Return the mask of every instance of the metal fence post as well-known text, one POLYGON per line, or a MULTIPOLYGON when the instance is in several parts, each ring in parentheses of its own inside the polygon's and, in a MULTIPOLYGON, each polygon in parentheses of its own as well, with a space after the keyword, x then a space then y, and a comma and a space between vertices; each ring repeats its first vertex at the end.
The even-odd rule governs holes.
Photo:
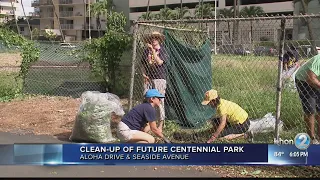
POLYGON ((279 140, 279 125, 280 121, 281 105, 281 98, 282 84, 282 80, 283 62, 284 51, 285 39, 285 32, 286 20, 284 16, 281 20, 281 34, 279 48, 279 53, 278 72, 278 77, 277 88, 276 107, 276 117, 275 134, 276 140, 279 140))
POLYGON ((129 105, 129 111, 132 107, 133 101, 133 94, 134 84, 135 68, 136 59, 137 47, 137 37, 138 27, 138 23, 136 22, 134 22, 133 31, 133 50, 132 59, 131 76, 130 90, 129 105))

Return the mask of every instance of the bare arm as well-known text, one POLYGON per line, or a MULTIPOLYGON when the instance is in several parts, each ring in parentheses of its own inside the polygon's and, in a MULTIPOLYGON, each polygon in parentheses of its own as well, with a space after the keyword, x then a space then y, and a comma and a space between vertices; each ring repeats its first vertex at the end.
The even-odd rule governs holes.
POLYGON ((320 88, 320 81, 318 79, 317 75, 310 70, 307 72, 307 83, 316 88, 320 88))
POLYGON ((153 56, 155 57, 155 61, 156 61, 158 65, 162 65, 164 61, 159 57, 155 51, 156 50, 152 50, 153 56))
POLYGON ((154 57, 156 62, 158 65, 162 65, 164 61, 158 56, 155 50, 151 44, 148 44, 149 51, 150 49, 154 57))
POLYGON ((220 123, 212 137, 206 142, 209 143, 210 143, 216 139, 224 129, 226 125, 226 119, 227 121, 226 116, 227 115, 223 115, 220 119, 220 123))
POLYGON ((164 135, 163 135, 161 130, 157 128, 157 126, 156 121, 152 121, 154 122, 149 122, 149 125, 152 132, 157 136, 161 138, 164 138, 164 135))

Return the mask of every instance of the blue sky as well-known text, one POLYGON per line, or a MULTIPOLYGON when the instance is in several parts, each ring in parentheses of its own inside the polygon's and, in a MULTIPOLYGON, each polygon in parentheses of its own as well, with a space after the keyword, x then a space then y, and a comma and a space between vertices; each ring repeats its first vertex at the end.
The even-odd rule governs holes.
MULTIPOLYGON (((29 15, 29 12, 34 12, 34 8, 30 6, 32 5, 31 4, 32 0, 20 0, 19 3, 21 5, 20 1, 22 1, 24 6, 25 11, 27 16, 29 15)), ((19 12, 22 14, 19 14, 23 16, 23 12, 19 12)))

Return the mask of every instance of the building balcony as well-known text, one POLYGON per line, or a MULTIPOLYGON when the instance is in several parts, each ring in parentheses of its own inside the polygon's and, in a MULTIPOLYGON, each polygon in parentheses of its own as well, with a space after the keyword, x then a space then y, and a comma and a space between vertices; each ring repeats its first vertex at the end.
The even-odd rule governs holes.
POLYGON ((33 18, 42 19, 46 19, 44 18, 50 19, 54 17, 54 13, 53 12, 41 13, 37 12, 34 12, 30 13, 30 17, 31 15, 33 18))
POLYGON ((73 24, 61 24, 61 29, 65 29, 63 30, 70 29, 74 29, 74 28, 73 24))
POLYGON ((91 24, 89 27, 89 24, 85 24, 87 25, 82 25, 82 29, 84 29, 88 30, 90 27, 90 29, 94 29, 94 25, 91 24))
POLYGON ((72 17, 73 15, 73 11, 61 11, 60 13, 60 17, 72 17))
POLYGON ((31 2, 31 7, 36 7, 40 5, 40 4, 39 0, 35 0, 31 2))
POLYGON ((52 6, 53 5, 51 0, 46 0, 42 1, 38 0, 33 0, 31 3, 31 7, 47 6, 52 6))
MULTIPOLYGON (((14 11, 8 11, 6 12, 5 13, 7 15, 14 15, 14 11)), ((3 14, 4 14, 4 13, 0 13, 3 14)))
POLYGON ((62 5, 69 4, 73 4, 73 0, 59 0, 59 4, 62 5))
POLYGON ((40 17, 40 12, 31 12, 30 11, 29 16, 34 17, 40 17))

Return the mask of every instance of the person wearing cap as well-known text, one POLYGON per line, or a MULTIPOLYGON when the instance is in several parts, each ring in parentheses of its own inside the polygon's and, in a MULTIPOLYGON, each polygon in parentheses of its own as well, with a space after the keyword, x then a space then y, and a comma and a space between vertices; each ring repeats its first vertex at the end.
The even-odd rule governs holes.
POLYGON ((214 109, 215 109, 218 117, 213 119, 213 123, 215 130, 212 136, 206 143, 212 143, 216 138, 222 137, 230 140, 236 138, 243 136, 247 138, 253 138, 253 134, 249 131, 250 121, 248 118, 248 113, 237 104, 233 102, 220 98, 216 90, 211 89, 205 93, 205 96, 202 105, 208 105, 214 109))
MULTIPOLYGON (((165 95, 166 87, 166 65, 167 55, 164 48, 162 44, 165 38, 161 33, 157 32, 153 32, 144 37, 144 42, 146 43, 147 47, 143 55, 142 60, 142 69, 144 80, 144 95, 148 89, 153 88, 158 90, 161 94, 165 95)), ((164 99, 162 97, 158 112, 159 120, 160 120, 159 125, 159 129, 163 130, 162 129, 164 123, 165 117, 164 103, 164 99)))
POLYGON ((117 129, 117 133, 118 137, 122 142, 133 143, 155 143, 155 138, 151 135, 147 133, 150 130, 157 136, 165 140, 165 142, 170 142, 164 136, 161 129, 157 128, 156 121, 156 114, 155 107, 159 106, 161 100, 165 97, 157 89, 151 89, 146 92, 144 102, 132 108, 122 119, 119 123, 117 129))
POLYGON ((289 50, 287 50, 283 57, 283 70, 286 71, 287 71, 293 68, 297 65, 298 65, 299 55, 297 51, 294 46, 291 46, 289 50))

